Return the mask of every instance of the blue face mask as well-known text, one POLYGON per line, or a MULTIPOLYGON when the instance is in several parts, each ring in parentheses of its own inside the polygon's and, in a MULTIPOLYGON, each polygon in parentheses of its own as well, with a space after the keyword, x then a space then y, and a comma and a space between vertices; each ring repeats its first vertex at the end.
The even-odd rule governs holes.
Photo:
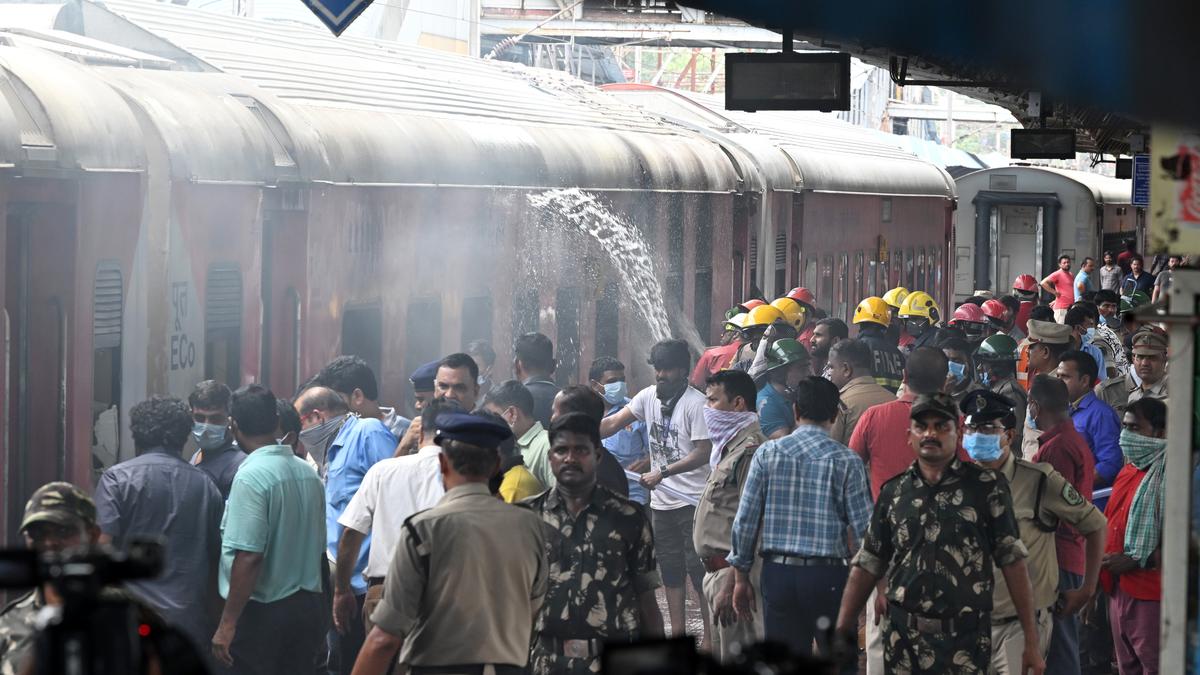
POLYGON ((201 450, 212 450, 221 447, 224 443, 227 427, 223 425, 209 424, 195 421, 192 432, 192 436, 201 450))
POLYGON ((1031 407, 1027 407, 1025 419, 1025 423, 1027 427, 1034 430, 1038 430, 1037 424, 1031 411, 1031 407))
POLYGON ((1088 328, 1083 338, 1082 343, 1086 345, 1091 343, 1095 337, 1096 330, 1093 326, 1092 328, 1088 328))
POLYGON ((980 382, 984 387, 990 388, 991 384, 991 377, 990 372, 986 371, 982 371, 979 376, 980 382))
POLYGON ((977 433, 968 433, 963 436, 963 447, 972 460, 979 462, 989 462, 997 460, 1002 456, 1000 441, 1000 435, 996 435, 977 433))
POLYGON ((949 373, 954 376, 955 380, 960 383, 966 379, 966 365, 952 361, 948 361, 948 365, 949 373))
POLYGON ((607 403, 611 405, 618 405, 624 403, 627 398, 627 384, 624 380, 617 382, 612 382, 604 385, 604 397, 607 403))

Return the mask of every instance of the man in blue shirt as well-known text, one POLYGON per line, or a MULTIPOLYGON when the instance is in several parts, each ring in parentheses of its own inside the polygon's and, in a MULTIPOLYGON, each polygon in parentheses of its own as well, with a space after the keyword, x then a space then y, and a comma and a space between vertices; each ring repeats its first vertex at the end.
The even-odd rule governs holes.
MULTIPOLYGON (((593 361, 589 369, 589 386, 604 399, 607 407, 606 417, 621 411, 629 402, 624 363, 612 357, 599 357, 593 361)), ((622 467, 639 475, 649 469, 648 439, 645 424, 636 420, 609 438, 602 439, 602 443, 622 467)), ((649 503, 649 493, 636 478, 628 478, 629 499, 644 505, 649 503)))
POLYGON ((784 338, 776 341, 771 346, 767 356, 766 382, 758 392, 756 405, 763 434, 770 439, 780 438, 791 432, 794 427, 794 419, 788 393, 791 387, 810 372, 810 359, 807 351, 796 339, 784 338))
MULTIPOLYGON (((1095 460, 1095 488, 1110 486, 1125 462, 1119 443, 1121 428, 1120 420, 1117 414, 1111 407, 1096 396, 1093 389, 1098 380, 1098 371, 1092 358, 1084 352, 1072 350, 1061 355, 1056 375, 1067 387, 1071 402, 1071 416, 1074 427, 1086 439, 1095 460)), ((1096 505, 1102 508, 1104 500, 1096 505)))
POLYGON ((829 437, 829 431, 838 414, 840 399, 837 387, 824 378, 808 377, 796 384, 793 408, 797 429, 786 437, 763 444, 754 455, 733 525, 732 550, 727 561, 735 568, 734 607, 740 617, 750 620, 753 591, 749 575, 757 550, 763 555, 762 583, 763 611, 766 640, 784 642, 797 654, 810 654, 820 618, 836 618, 849 570, 847 561, 852 552, 845 533, 853 531, 856 546, 865 536, 872 508, 866 472, 862 460, 849 449, 829 437))
MULTIPOLYGON (((326 541, 328 556, 336 561, 338 543, 343 527, 337 522, 361 484, 368 469, 376 463, 392 456, 398 440, 379 419, 358 417, 351 414, 344 398, 335 391, 326 387, 317 386, 306 390, 297 398, 294 406, 301 419, 300 439, 322 470, 326 485, 326 541)), ((366 580, 361 576, 369 557, 370 537, 366 537, 348 580, 344 571, 335 567, 333 576, 339 581, 348 581, 348 588, 341 583, 335 583, 334 600, 353 620, 342 624, 342 632, 330 631, 329 673, 349 675, 364 638, 362 610, 367 588, 366 580), (346 611, 352 602, 354 606, 353 611, 346 611)))
POLYGON ((1083 262, 1074 280, 1075 296, 1079 301, 1089 296, 1097 290, 1096 284, 1093 280, 1093 275, 1095 268, 1095 260, 1091 257, 1086 257, 1083 262))
POLYGON ((1106 372, 1104 356, 1099 347, 1092 343, 1096 333, 1096 320, 1091 308, 1087 307, 1083 304, 1076 304, 1069 309, 1064 319, 1064 324, 1072 328, 1073 340, 1080 345, 1079 350, 1091 356, 1096 363, 1098 373, 1106 372))

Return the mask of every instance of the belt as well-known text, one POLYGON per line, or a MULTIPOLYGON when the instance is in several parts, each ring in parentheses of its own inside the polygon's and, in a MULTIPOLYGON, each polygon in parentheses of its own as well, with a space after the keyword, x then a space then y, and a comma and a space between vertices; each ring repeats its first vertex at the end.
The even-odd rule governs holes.
POLYGON ((368 587, 380 585, 384 584, 385 580, 385 577, 369 577, 366 579, 368 587))
POLYGON ((702 561, 704 568, 708 573, 714 573, 722 569, 730 567, 730 565, 726 559, 726 554, 719 554, 703 558, 702 561))
MULTIPOLYGON (((990 620, 993 626, 1006 625, 1019 620, 1019 616, 1015 615, 1003 617, 994 617, 990 620)), ((1042 609, 1035 610, 1035 619, 1039 619, 1043 614, 1049 612, 1049 608, 1042 609)))
POLYGON ((986 622, 986 613, 974 613, 948 618, 929 617, 911 613, 889 602, 889 614, 892 620, 912 630, 927 634, 935 634, 944 633, 953 634, 960 631, 972 630, 980 624, 981 620, 986 622))
POLYGON ((846 567, 848 564, 845 558, 825 557, 818 557, 798 556, 779 554, 771 554, 767 553, 763 555, 764 561, 791 566, 805 567, 814 566, 835 566, 846 567))
POLYGON ((528 667, 499 664, 464 664, 462 665, 436 666, 424 666, 412 665, 409 669, 410 675, 528 675, 528 667))
POLYGON ((604 639, 564 639, 552 636, 538 635, 538 641, 543 648, 552 653, 573 658, 585 659, 598 657, 603 645, 604 639))

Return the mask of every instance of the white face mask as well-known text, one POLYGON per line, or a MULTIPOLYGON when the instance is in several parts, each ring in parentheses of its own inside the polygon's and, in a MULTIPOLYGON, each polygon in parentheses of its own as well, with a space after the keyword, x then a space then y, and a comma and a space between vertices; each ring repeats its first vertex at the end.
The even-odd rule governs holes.
POLYGON ((299 436, 306 449, 312 457, 319 465, 323 464, 329 447, 349 414, 345 413, 328 419, 323 423, 301 430, 299 436))

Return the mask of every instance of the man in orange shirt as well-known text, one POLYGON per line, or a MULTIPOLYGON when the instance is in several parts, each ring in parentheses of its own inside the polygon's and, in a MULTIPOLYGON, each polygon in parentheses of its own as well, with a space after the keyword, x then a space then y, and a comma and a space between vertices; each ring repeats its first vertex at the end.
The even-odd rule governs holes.
POLYGON ((1065 317, 1066 312, 1075 301, 1074 277, 1070 274, 1071 260, 1070 256, 1062 255, 1058 261, 1059 269, 1049 275, 1042 280, 1040 285, 1045 291, 1054 295, 1055 299, 1052 305, 1056 322, 1062 323, 1065 317))

